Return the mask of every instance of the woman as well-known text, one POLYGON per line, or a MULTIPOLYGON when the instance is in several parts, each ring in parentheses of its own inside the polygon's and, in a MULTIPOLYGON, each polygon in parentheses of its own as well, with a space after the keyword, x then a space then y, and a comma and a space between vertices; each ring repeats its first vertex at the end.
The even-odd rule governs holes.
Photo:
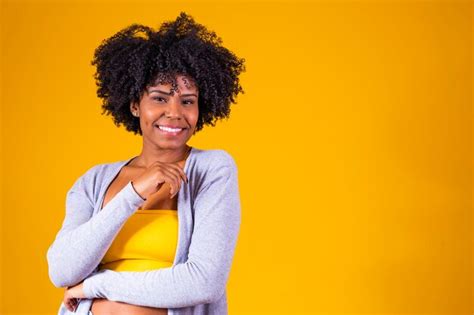
POLYGON ((143 136, 143 146, 141 154, 127 160, 93 166, 80 176, 67 193, 65 219, 47 253, 50 279, 56 287, 67 287, 59 313, 92 314, 227 314, 226 285, 237 240, 241 219, 236 163, 230 154, 220 149, 204 150, 188 146, 187 141, 206 124, 214 126, 217 119, 229 117, 231 104, 241 90, 238 75, 245 70, 244 61, 222 46, 221 39, 182 11, 175 21, 163 23, 157 32, 143 25, 133 24, 106 40, 97 48, 92 64, 97 66, 96 77, 99 97, 103 98, 103 110, 112 115, 116 126, 123 124, 127 130, 143 136))

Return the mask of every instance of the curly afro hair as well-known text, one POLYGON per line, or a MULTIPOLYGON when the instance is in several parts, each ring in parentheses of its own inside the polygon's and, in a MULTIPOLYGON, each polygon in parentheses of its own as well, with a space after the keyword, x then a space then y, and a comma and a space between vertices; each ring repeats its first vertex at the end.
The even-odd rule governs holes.
POLYGON ((194 133, 202 129, 205 124, 215 126, 215 122, 219 119, 230 117, 230 104, 235 102, 235 98, 239 92, 245 93, 239 83, 239 74, 245 71, 244 58, 239 58, 233 53, 222 46, 222 40, 212 31, 207 30, 205 26, 195 22, 193 18, 182 11, 175 21, 169 21, 163 22, 159 30, 155 32, 152 28, 138 24, 133 24, 123 29, 111 37, 103 41, 96 50, 91 64, 97 67, 94 77, 98 88, 97 93, 98 97, 103 99, 102 107, 103 113, 112 114, 116 126, 124 125, 127 131, 142 135, 139 122, 139 118, 132 115, 130 109, 131 102, 139 103, 143 94, 148 87, 168 83, 172 85, 172 92, 177 89, 176 75, 183 75, 191 79, 199 91, 198 99, 199 115, 194 133))

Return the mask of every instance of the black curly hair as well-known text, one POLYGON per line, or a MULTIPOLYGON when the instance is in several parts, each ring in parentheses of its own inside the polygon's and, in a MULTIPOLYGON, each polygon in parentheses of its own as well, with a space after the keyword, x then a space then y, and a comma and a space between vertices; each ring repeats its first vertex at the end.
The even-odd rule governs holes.
POLYGON ((112 114, 116 126, 124 125, 127 131, 142 134, 140 127, 139 118, 132 115, 130 109, 131 102, 139 103, 143 94, 149 86, 170 83, 172 87, 171 94, 177 88, 176 75, 183 75, 191 79, 199 91, 198 97, 199 115, 194 133, 202 129, 205 124, 215 126, 216 120, 229 117, 231 103, 236 103, 235 98, 239 92, 245 93, 239 83, 239 74, 245 71, 244 58, 240 58, 221 45, 222 39, 202 25, 195 22, 193 18, 182 11, 175 21, 167 21, 162 23, 159 30, 155 32, 152 28, 138 24, 133 24, 123 29, 111 37, 103 41, 96 50, 91 64, 97 67, 94 77, 98 88, 97 93, 98 97, 103 99, 102 107, 103 113, 112 114))

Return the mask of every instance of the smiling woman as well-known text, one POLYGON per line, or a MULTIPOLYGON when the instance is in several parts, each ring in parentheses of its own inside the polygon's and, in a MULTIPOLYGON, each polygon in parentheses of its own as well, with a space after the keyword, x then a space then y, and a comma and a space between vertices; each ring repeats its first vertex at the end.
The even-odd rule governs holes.
POLYGON ((156 144, 158 146, 171 149, 182 146, 192 135, 196 127, 199 115, 198 98, 199 93, 196 85, 191 78, 181 75, 176 75, 177 89, 176 93, 170 84, 160 84, 147 88, 143 94, 140 103, 133 102, 130 107, 133 115, 140 118, 140 129, 145 141, 156 144))
POLYGON ((47 253, 50 279, 56 287, 66 287, 59 314, 106 314, 227 314, 226 284, 232 262, 241 221, 237 169, 234 158, 226 151, 220 149, 204 150, 187 145, 188 140, 205 125, 214 126, 216 120, 229 117, 231 105, 242 88, 239 83, 239 74, 245 70, 244 61, 222 46, 220 38, 183 12, 174 21, 163 23, 157 32, 144 25, 133 24, 104 41, 96 50, 92 64, 98 67, 95 77, 104 112, 112 116, 115 124, 142 136, 142 153, 126 160, 93 166, 79 177, 67 193, 65 219, 47 253))
MULTIPOLYGON (((130 116, 130 102, 139 103, 144 93, 148 92, 160 102, 159 97, 166 97, 184 87, 198 95, 196 100, 200 111, 194 133, 201 130, 205 124, 214 126, 217 120, 230 117, 230 104, 235 102, 235 96, 244 92, 239 82, 239 74, 245 70, 244 59, 236 57, 233 53, 221 45, 222 41, 214 32, 210 31, 204 26, 195 22, 189 15, 182 12, 175 21, 163 23, 158 31, 139 24, 133 24, 104 41, 97 49, 92 64, 98 67, 96 76, 98 88, 97 95, 104 100, 103 105, 104 112, 112 115, 116 124, 123 124, 127 130, 141 134, 139 121, 130 116), (179 84, 177 78, 181 75, 183 85, 179 84), (158 87, 167 84, 167 89, 163 90, 158 87), (152 92, 160 90, 164 93, 152 92)), ((182 93, 183 98, 189 93, 182 93)))

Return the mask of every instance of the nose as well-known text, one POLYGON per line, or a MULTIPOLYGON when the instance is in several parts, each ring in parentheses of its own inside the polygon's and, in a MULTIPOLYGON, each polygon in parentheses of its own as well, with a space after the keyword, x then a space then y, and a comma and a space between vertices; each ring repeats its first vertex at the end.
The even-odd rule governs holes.
POLYGON ((170 103, 169 101, 167 108, 166 106, 165 114, 167 118, 176 118, 180 119, 182 117, 181 108, 179 102, 171 101, 170 103))

